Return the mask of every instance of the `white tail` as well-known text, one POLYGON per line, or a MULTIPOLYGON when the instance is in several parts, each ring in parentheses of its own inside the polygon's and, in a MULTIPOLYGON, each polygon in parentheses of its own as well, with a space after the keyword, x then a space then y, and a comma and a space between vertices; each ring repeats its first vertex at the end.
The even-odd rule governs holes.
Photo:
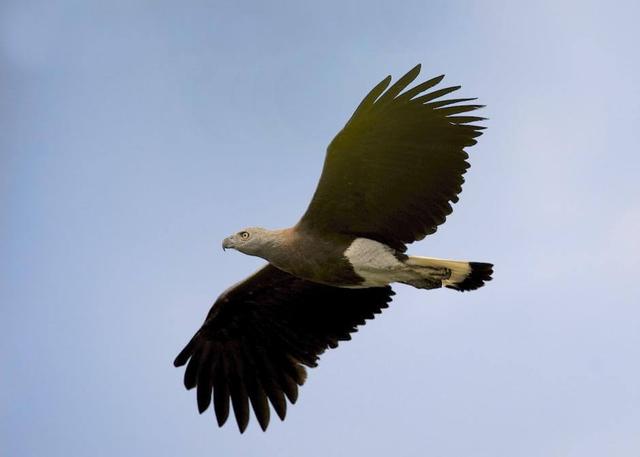
POLYGON ((462 261, 433 258, 428 257, 410 256, 404 261, 407 266, 416 267, 415 272, 420 272, 421 267, 425 269, 425 278, 433 278, 433 269, 445 269, 451 273, 447 278, 442 280, 441 285, 450 288, 461 291, 473 290, 483 286, 485 281, 489 281, 492 279, 491 274, 493 273, 492 264, 486 263, 462 261))

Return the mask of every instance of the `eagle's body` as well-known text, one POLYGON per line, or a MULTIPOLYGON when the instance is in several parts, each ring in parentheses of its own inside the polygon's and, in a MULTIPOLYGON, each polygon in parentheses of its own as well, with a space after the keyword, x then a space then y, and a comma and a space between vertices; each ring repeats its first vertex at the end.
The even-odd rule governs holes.
POLYGON ((278 230, 248 228, 223 240, 223 247, 264 258, 269 263, 253 275, 224 292, 215 303, 202 326, 174 361, 175 366, 187 364, 184 381, 187 388, 197 387, 198 408, 202 413, 213 401, 219 426, 227 420, 231 403, 241 432, 248 424, 250 403, 262 428, 266 430, 269 420, 269 402, 281 419, 286 416, 286 400, 296 402, 298 388, 307 379, 304 366, 315 367, 320 353, 344 340, 362 324, 388 305, 393 293, 389 285, 398 282, 424 289, 446 287, 462 291, 476 289, 492 278, 492 264, 406 255, 406 245, 433 233, 451 211, 450 204, 457 201, 465 171, 469 166, 464 148, 474 145, 483 128, 473 123, 483 118, 461 115, 482 106, 459 104, 473 99, 436 100, 460 87, 451 87, 424 93, 443 79, 442 75, 407 89, 421 69, 417 66, 389 87, 390 76, 373 88, 329 146, 321 178, 307 211, 294 227, 278 230))
POLYGON ((397 282, 408 284, 420 288, 432 289, 444 286, 461 290, 471 290, 476 288, 468 284, 463 286, 464 281, 471 277, 474 270, 477 277, 488 276, 489 264, 474 263, 413 256, 409 256, 379 241, 357 236, 337 233, 329 233, 324 236, 312 233, 305 233, 304 229, 296 227, 279 230, 268 230, 256 227, 243 230, 251 237, 244 242, 237 235, 224 239, 223 248, 234 248, 251 255, 260 256, 279 269, 297 277, 317 283, 335 287, 353 288, 381 287, 397 282))

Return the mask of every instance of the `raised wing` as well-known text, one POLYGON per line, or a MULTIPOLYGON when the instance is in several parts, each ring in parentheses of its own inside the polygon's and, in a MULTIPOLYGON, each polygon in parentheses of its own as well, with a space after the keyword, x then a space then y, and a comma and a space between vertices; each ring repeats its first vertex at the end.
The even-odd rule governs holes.
POLYGON ((299 279, 268 264, 253 275, 223 293, 214 304, 202 326, 173 362, 176 367, 187 363, 183 382, 188 390, 197 387, 197 403, 201 414, 213 402, 218 423, 221 427, 228 419, 230 399, 240 431, 244 432, 249 420, 249 402, 262 429, 268 426, 270 414, 269 401, 282 421, 286 413, 286 398, 293 404, 297 400, 298 386, 305 382, 306 372, 304 366, 313 367, 317 365, 318 356, 328 348, 336 347, 339 341, 348 340, 357 327, 387 307, 393 293, 390 287, 362 289, 350 289, 330 287, 299 279))
POLYGON ((385 91, 391 80, 390 76, 378 84, 363 100, 347 123, 330 144, 319 184, 310 205, 298 225, 303 230, 346 233, 375 239, 402 251, 406 249, 405 244, 421 239, 434 232, 452 210, 450 203, 458 200, 465 171, 469 166, 464 148, 473 145, 483 128, 472 123, 485 119, 464 114, 483 106, 463 103, 474 99, 437 99, 456 90, 461 86, 444 88, 423 94, 443 80, 443 76, 436 77, 403 92, 421 71, 419 64, 385 91))

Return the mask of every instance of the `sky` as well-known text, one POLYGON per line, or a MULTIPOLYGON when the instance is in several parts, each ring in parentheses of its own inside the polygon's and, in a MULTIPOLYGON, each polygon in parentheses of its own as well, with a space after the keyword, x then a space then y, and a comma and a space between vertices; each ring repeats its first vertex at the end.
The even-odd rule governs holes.
POLYGON ((217 455, 222 456, 369 456, 578 457, 640 456, 640 199, 637 129, 640 119, 639 3, 578 1, 297 2, 39 1, 3 0, 0 4, 0 337, 3 359, 0 381, 0 455, 9 456, 217 455), (283 423, 274 417, 266 434, 253 419, 243 436, 232 422, 219 430, 212 411, 198 415, 194 393, 182 387, 183 370, 172 367, 173 358, 197 329, 218 294, 259 267, 263 260, 220 249, 221 239, 245 226, 285 227, 294 224, 305 209, 319 177, 326 147, 367 91, 387 75, 397 77, 422 62, 421 80, 445 73, 445 83, 463 85, 459 95, 480 98, 488 130, 470 151, 472 165, 455 211, 435 235, 409 247, 412 254, 493 262, 496 279, 481 290, 462 294, 449 290, 423 291, 400 286, 391 307, 337 349, 324 353, 283 423))

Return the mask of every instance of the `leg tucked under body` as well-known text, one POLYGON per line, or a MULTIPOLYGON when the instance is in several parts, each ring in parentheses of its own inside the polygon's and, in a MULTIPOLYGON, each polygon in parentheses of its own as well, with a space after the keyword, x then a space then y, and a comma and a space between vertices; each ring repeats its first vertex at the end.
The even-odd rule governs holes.
POLYGON ((355 272, 364 279, 360 287, 374 287, 386 285, 395 282, 399 282, 423 289, 430 289, 446 287, 461 291, 477 289, 483 285, 485 281, 491 280, 492 265, 487 263, 450 260, 425 257, 399 255, 395 250, 379 242, 363 238, 357 238, 345 252, 345 256, 349 261, 355 272))

